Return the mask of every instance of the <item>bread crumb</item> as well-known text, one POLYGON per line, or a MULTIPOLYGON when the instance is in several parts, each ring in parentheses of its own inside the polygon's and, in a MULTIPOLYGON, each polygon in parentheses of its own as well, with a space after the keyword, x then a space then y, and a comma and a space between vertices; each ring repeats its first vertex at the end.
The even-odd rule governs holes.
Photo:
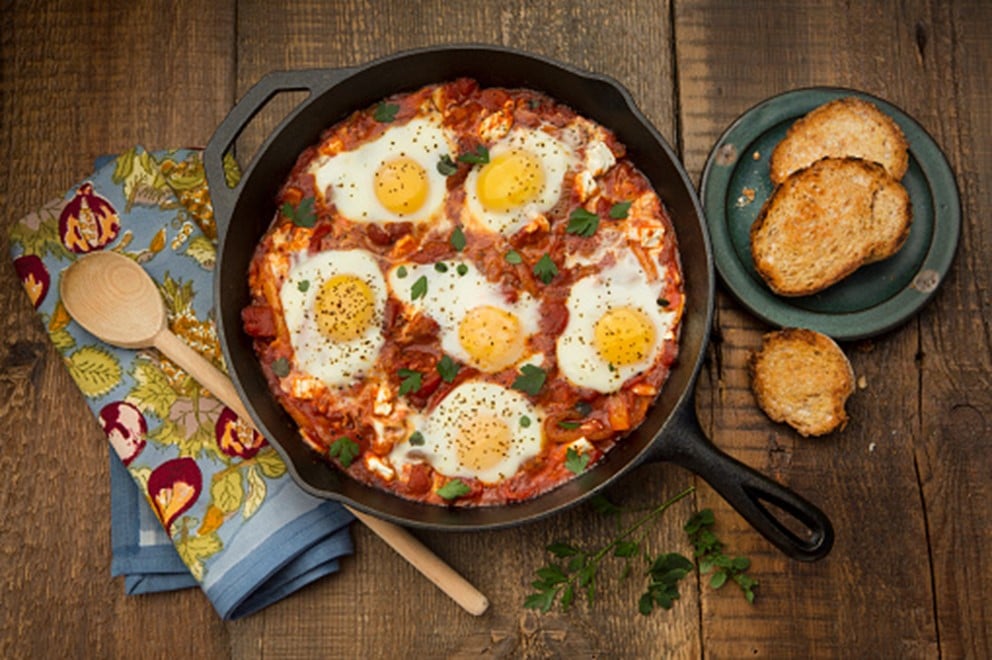
POLYGON ((743 188, 741 196, 737 199, 736 203, 737 207, 742 207, 747 205, 754 201, 755 197, 755 190, 752 188, 743 188))
POLYGON ((870 444, 869 442, 868 449, 869 453, 873 453, 875 450, 877 446, 875 442, 871 442, 870 444))
POLYGON ((858 389, 862 390, 866 389, 868 385, 866 377, 862 375, 858 377, 857 383, 858 389))
POLYGON ((756 161, 761 159, 761 155, 760 151, 754 151, 752 155, 752 159, 756 161))

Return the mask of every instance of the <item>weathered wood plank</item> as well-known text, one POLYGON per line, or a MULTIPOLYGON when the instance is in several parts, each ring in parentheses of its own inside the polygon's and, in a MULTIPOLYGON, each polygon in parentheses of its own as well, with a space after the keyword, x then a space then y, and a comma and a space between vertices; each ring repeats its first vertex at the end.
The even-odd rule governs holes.
POLYGON ((915 437, 917 465, 926 512, 932 559, 939 638, 943 657, 992 657, 992 608, 986 595, 992 590, 992 564, 987 549, 992 543, 992 453, 989 449, 992 359, 989 320, 992 316, 988 256, 992 251, 992 238, 988 230, 988 202, 992 185, 992 94, 987 83, 992 72, 987 54, 987 31, 992 22, 992 7, 982 2, 936 3, 930 15, 921 16, 915 27, 919 63, 933 79, 933 85, 927 89, 926 125, 944 149, 956 174, 964 218, 956 265, 923 322, 920 340, 921 388, 920 433, 915 437))
MULTIPOLYGON (((753 557, 753 574, 761 581, 760 596, 752 609, 736 600, 703 593, 703 649, 707 656, 835 657, 853 654, 864 657, 926 657, 938 654, 929 561, 925 542, 926 522, 919 492, 913 443, 919 432, 918 370, 915 360, 919 335, 916 322, 873 341, 845 345, 857 374, 865 377, 869 387, 855 395, 848 406, 852 421, 844 432, 819 440, 804 440, 784 426, 773 425, 759 412, 749 391, 746 363, 748 351, 759 346, 763 326, 728 297, 720 296, 717 337, 708 376, 712 389, 711 428, 713 441, 747 463, 779 479, 815 501, 831 516, 838 536, 832 555, 816 565, 803 565, 784 559, 727 511, 725 535, 731 544, 753 557), (877 616, 888 611, 900 611, 900 616, 877 616)), ((817 85, 840 85, 866 90, 915 112, 932 106, 919 90, 937 81, 916 56, 915 22, 926 19, 927 5, 829 4, 806 7, 770 2, 749 3, 746 10, 734 2, 679 2, 676 7, 677 57, 686 161, 692 173, 700 173, 711 145, 736 116, 767 97, 792 88, 817 85)), ((719 513, 726 512, 725 503, 713 501, 719 513)))
MULTIPOLYGON (((29 304, 8 258, 0 259, 0 304, 4 341, 0 349, 0 425, 4 430, 0 469, 5 481, 0 493, 4 521, 0 533, 0 591, 5 614, 0 618, 0 657, 126 657, 145 647, 175 656, 222 655, 228 635, 208 602, 198 591, 139 598, 125 597, 121 580, 110 580, 109 503, 106 439, 93 420, 29 304)), ((5 3, 1 13, 0 108, 0 217, 2 221, 1 254, 7 255, 7 232, 12 223, 49 200, 92 171, 93 158, 142 143, 151 148, 203 144, 225 111, 233 92, 233 62, 228 54, 234 31, 232 3, 203 2, 184 4, 182 21, 172 5, 141 1, 96 7, 89 3, 5 3)))

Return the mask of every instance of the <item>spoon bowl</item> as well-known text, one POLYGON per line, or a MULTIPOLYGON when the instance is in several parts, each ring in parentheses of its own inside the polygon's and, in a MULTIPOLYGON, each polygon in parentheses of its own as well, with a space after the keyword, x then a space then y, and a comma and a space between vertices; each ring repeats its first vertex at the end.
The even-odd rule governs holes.
POLYGON ((78 323, 93 335, 111 344, 126 348, 146 348, 154 345, 156 337, 168 328, 166 308, 155 283, 142 267, 132 259, 116 252, 104 251, 85 255, 76 260, 62 275, 60 283, 60 294, 67 311, 78 323))

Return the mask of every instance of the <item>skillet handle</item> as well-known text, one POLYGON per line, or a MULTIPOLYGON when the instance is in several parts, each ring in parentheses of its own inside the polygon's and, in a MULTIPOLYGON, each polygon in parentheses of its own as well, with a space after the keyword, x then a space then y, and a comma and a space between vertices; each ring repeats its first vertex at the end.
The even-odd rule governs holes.
MULTIPOLYGON (((239 136, 257 114, 277 95, 284 92, 308 92, 311 97, 336 84, 356 70, 351 68, 335 69, 318 69, 291 71, 274 71, 264 76, 241 97, 212 135, 203 153, 203 162, 219 232, 225 233, 228 219, 241 188, 241 182, 232 187, 228 186, 223 163, 224 157, 230 152, 239 136)), ((254 160, 243 169, 242 175, 247 175, 254 164, 254 160)), ((308 99, 303 99, 298 106, 302 106, 308 99)), ((261 153, 264 149, 260 148, 257 153, 261 153)))
POLYGON ((791 558, 803 561, 814 561, 827 556, 833 544, 834 532, 829 519, 821 510, 797 494, 718 449, 704 434, 696 417, 691 399, 677 413, 670 430, 659 444, 659 452, 654 458, 673 462, 701 476, 759 532, 770 542, 791 558), (805 526, 810 533, 803 539, 785 524, 786 514, 805 526), (773 504, 778 509, 769 509, 764 503, 773 504))

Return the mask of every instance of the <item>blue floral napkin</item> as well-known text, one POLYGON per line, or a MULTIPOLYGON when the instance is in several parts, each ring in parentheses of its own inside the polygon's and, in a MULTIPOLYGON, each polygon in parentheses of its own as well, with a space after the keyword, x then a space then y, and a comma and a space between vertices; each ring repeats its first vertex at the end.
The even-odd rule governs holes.
MULTIPOLYGON (((71 320, 58 296, 60 273, 79 256, 97 250, 114 250, 135 259, 155 279, 167 304, 171 330, 219 368, 225 369, 213 322, 212 274, 215 258, 215 225, 198 150, 146 151, 138 147, 118 157, 100 160, 96 173, 59 199, 21 220, 10 232, 11 252, 16 270, 72 376, 111 443, 112 575, 125 575, 125 590, 133 595, 200 585, 223 619, 234 619, 254 612, 339 569, 338 558, 353 552, 348 526, 353 517, 340 505, 309 496, 295 484, 272 445, 155 349, 125 350, 103 344, 71 320)), ((229 176, 238 176, 232 163, 229 176)))

